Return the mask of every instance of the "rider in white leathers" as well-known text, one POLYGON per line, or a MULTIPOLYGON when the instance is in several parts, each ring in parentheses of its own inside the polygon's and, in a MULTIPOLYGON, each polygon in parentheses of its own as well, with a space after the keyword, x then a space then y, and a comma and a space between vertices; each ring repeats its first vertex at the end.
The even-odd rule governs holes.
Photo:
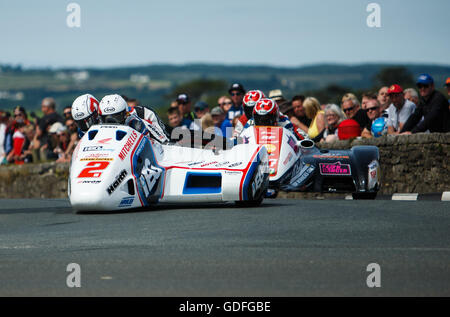
POLYGON ((143 130, 142 122, 144 124, 146 129, 152 137, 152 138, 161 143, 165 143, 169 142, 169 137, 164 125, 160 119, 154 111, 146 107, 141 106, 129 107, 124 99, 119 95, 116 94, 112 95, 108 95, 102 98, 99 107, 100 120, 104 123, 127 124, 138 130, 143 130))

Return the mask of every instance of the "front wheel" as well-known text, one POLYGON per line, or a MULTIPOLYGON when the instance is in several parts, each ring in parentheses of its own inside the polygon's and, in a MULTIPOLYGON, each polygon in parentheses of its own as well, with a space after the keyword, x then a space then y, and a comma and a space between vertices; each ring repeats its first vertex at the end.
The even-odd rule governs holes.
POLYGON ((352 196, 354 200, 374 200, 376 198, 377 194, 377 192, 372 192, 368 193, 353 193, 352 196))
POLYGON ((257 207, 262 204, 263 198, 263 197, 258 198, 260 199, 255 200, 239 201, 235 201, 236 206, 241 207, 257 207))

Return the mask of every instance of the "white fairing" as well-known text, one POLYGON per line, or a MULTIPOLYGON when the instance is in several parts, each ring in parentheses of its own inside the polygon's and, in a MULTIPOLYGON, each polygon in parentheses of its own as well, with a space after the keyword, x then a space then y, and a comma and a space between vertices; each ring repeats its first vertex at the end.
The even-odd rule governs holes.
POLYGON ((293 134, 292 132, 287 129, 280 127, 250 126, 242 132, 241 136, 246 143, 264 145, 268 151, 269 167, 270 175, 269 180, 272 182, 277 181, 284 176, 284 174, 290 170, 301 156, 299 142, 293 134))
POLYGON ((183 147, 174 145, 162 145, 149 139, 130 127, 118 125, 95 125, 89 130, 80 141, 73 155, 69 180, 69 197, 74 210, 114 210, 147 206, 159 202, 181 203, 188 202, 216 202, 250 200, 257 191, 265 191, 267 184, 262 180, 267 179, 268 165, 266 148, 253 144, 238 145, 229 150, 221 151, 217 154, 210 150, 183 147))

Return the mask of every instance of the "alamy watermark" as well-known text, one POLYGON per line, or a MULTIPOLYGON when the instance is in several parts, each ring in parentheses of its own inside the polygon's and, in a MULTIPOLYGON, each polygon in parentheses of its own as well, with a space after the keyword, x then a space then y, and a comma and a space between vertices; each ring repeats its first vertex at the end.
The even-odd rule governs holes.
POLYGON ((72 288, 80 288, 81 286, 81 268, 79 264, 75 263, 71 263, 67 265, 66 270, 66 271, 71 273, 66 277, 66 283, 67 287, 72 288))
POLYGON ((70 12, 69 13, 66 19, 66 23, 69 28, 80 28, 81 26, 81 8, 79 4, 74 2, 73 3, 69 3, 66 8, 66 12, 70 12))
POLYGON ((368 276, 366 280, 367 287, 372 288, 377 288, 381 287, 381 268, 379 264, 375 263, 371 263, 367 266, 366 270, 367 272, 371 272, 368 276))
POLYGON ((381 28, 381 6, 377 3, 371 3, 367 5, 366 10, 366 11, 370 13, 367 18, 366 21, 368 27, 373 28, 381 28))

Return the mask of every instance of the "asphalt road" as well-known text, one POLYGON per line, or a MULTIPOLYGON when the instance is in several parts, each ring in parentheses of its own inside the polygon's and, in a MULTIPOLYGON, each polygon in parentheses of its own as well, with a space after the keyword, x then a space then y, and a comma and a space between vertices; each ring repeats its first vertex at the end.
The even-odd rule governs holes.
POLYGON ((163 206, 150 210, 125 213, 95 214, 75 214, 66 200, 0 200, 0 295, 53 296, 106 295, 139 296, 377 296, 385 295, 420 296, 450 295, 450 203, 433 201, 398 202, 392 201, 299 200, 266 200, 260 208, 242 209, 229 205, 175 207, 163 206), (69 288, 65 282, 69 274, 66 270, 68 263, 78 263, 81 268, 81 288, 69 288), (381 288, 369 288, 365 282, 369 274, 366 270, 369 263, 379 263, 381 288))

